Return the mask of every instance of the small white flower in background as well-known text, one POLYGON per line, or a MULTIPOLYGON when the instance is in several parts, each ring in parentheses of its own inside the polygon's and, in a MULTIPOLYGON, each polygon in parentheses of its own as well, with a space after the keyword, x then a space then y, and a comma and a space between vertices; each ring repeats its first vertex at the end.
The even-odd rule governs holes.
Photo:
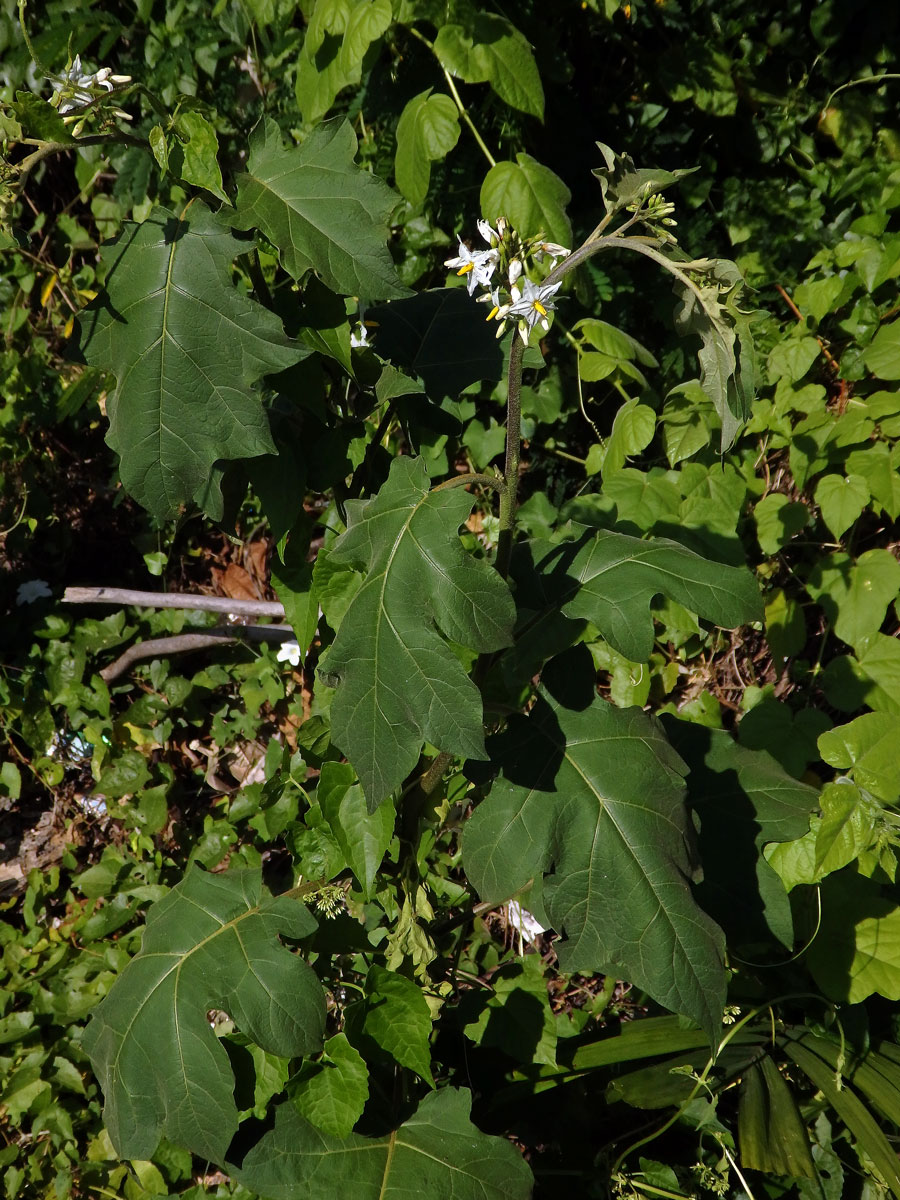
POLYGON ((521 337, 526 344, 531 331, 539 321, 544 330, 549 330, 548 313, 554 310, 555 306, 550 299, 562 284, 558 283, 549 285, 537 285, 525 277, 522 281, 521 288, 517 285, 510 289, 513 302, 509 307, 507 318, 516 318, 521 337))
POLYGON ((460 238, 459 243, 459 252, 458 257, 446 260, 444 265, 450 268, 457 268, 457 276, 468 275, 467 288, 470 296, 477 285, 488 286, 499 260, 498 252, 493 249, 485 251, 471 252, 460 238))
POLYGON ((300 665, 302 655, 299 643, 295 640, 289 640, 282 643, 277 654, 277 661, 282 662, 289 662, 292 667, 296 667, 300 665))
POLYGON ((538 936, 546 931, 533 915, 522 907, 518 901, 512 900, 507 906, 509 923, 515 928, 521 940, 530 943, 535 942, 538 936))
POLYGON ((361 323, 351 330, 350 339, 350 347, 356 349, 362 349, 368 347, 368 330, 365 324, 361 323))
POLYGON ((113 74, 111 68, 102 68, 92 74, 83 72, 79 54, 70 65, 62 74, 49 77, 55 93, 51 100, 61 115, 72 112, 89 105, 97 98, 99 88, 111 93, 115 87, 131 82, 131 76, 113 74))
POLYGON ((52 593, 46 581, 40 580, 31 580, 23 583, 18 587, 16 598, 16 604, 21 605, 33 603, 36 599, 51 597, 52 593))
POLYGON ((108 813, 105 797, 101 795, 83 795, 74 797, 74 801, 83 812, 87 815, 98 819, 106 816, 108 813))

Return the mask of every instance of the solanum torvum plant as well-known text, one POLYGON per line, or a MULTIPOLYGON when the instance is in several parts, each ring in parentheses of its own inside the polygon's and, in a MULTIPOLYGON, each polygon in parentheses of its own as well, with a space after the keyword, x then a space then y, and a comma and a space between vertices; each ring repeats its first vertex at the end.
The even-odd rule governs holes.
MULTIPOLYGON (((279 835, 291 853, 295 886, 273 897, 256 862, 210 874, 197 866, 148 913, 142 946, 89 1020, 83 1043, 103 1087, 108 1134, 122 1158, 151 1159, 162 1137, 211 1161, 261 1197, 330 1199, 348 1185, 364 1197, 422 1195, 511 1200, 531 1194, 531 1170, 510 1142, 473 1124, 467 1075, 440 1039, 458 1023, 462 976, 454 963, 454 938, 489 907, 517 898, 553 933, 561 970, 623 978, 717 1045, 728 984, 725 936, 691 891, 700 870, 686 793, 687 765, 660 722, 639 708, 617 708, 599 696, 586 632, 635 664, 648 661, 655 637, 651 604, 659 595, 711 624, 730 628, 761 619, 757 586, 746 568, 709 560, 677 541, 634 536, 588 502, 532 538, 516 524, 522 466, 522 372, 539 372, 572 296, 574 273, 594 256, 625 253, 652 261, 670 278, 678 329, 699 341, 699 383, 718 415, 725 449, 746 417, 754 385, 753 353, 738 269, 723 259, 690 258, 674 240, 668 191, 685 172, 642 169, 600 144, 597 226, 580 246, 566 247, 503 212, 474 213, 447 262, 448 286, 412 292, 399 278, 388 246, 397 194, 356 162, 357 136, 345 120, 313 122, 296 141, 268 116, 255 127, 234 180, 221 176, 212 124, 187 98, 171 115, 155 97, 148 135, 105 127, 128 79, 74 61, 55 80, 34 155, 109 142, 150 160, 170 185, 171 206, 154 206, 100 248, 103 288, 77 321, 80 355, 109 376, 106 410, 123 486, 162 524, 198 508, 226 523, 235 486, 252 486, 279 549, 272 575, 292 626, 287 661, 317 663, 313 708, 296 746, 267 756, 266 811, 285 804, 279 835), (420 453, 429 428, 452 421, 461 394, 502 393, 506 419, 502 469, 420 453), (323 498, 315 564, 306 561, 314 525, 303 503, 311 492, 323 498), (467 526, 475 507, 492 537, 475 537, 467 526), (101 122, 92 133, 63 123, 71 114, 101 122), (440 884, 431 864, 442 854, 453 868, 440 884)), ((637 448, 627 431, 639 406, 629 398, 598 453, 602 477, 637 448)), ((589 317, 565 337, 576 356, 573 387, 596 369, 589 317)), ((34 104, 21 102, 20 120, 33 120, 34 104)))

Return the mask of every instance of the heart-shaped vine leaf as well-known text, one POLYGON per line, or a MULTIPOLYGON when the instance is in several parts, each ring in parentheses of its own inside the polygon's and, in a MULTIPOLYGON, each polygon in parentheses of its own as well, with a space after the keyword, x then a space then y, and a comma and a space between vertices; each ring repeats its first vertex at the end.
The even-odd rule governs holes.
POLYGON ((352 1194, 353 1200, 407 1200, 411 1197, 451 1197, 455 1200, 527 1200, 531 1193, 531 1171, 510 1143, 502 1138, 485 1135, 469 1120, 470 1093, 449 1087, 425 1096, 414 1115, 396 1130, 381 1138, 367 1138, 356 1134, 342 1140, 314 1128, 288 1104, 278 1106, 274 1126, 232 1171, 233 1177, 268 1200, 334 1200, 335 1195, 352 1194))
POLYGON ((433 94, 430 88, 408 101, 397 125, 396 136, 395 174, 397 186, 414 207, 421 205, 426 198, 431 174, 431 162, 444 158, 456 145, 459 135, 459 112, 451 97, 441 93, 433 94))
POLYGON ((505 16, 487 12, 471 12, 469 25, 447 24, 440 28, 433 48, 443 68, 467 83, 488 82, 505 103, 542 119, 544 111, 544 93, 532 50, 526 39, 505 16))
POLYGON ((358 142, 351 126, 343 120, 332 120, 316 127, 300 146, 285 148, 277 123, 266 117, 251 134, 248 173, 239 176, 234 225, 242 229, 259 228, 280 250, 281 264, 297 280, 312 268, 332 290, 373 300, 406 296, 410 293, 400 282, 387 247, 387 217, 398 198, 380 179, 354 164, 358 142))
POLYGON ((352 601, 321 669, 339 685, 331 710, 332 739, 354 765, 371 809, 379 804, 415 766, 424 740, 461 757, 484 758, 481 694, 440 632, 453 642, 482 653, 509 644, 515 613, 507 584, 487 564, 464 553, 457 531, 472 509, 472 497, 462 489, 430 490, 424 461, 401 456, 393 461, 388 480, 371 501, 347 503, 348 529, 332 547, 329 558, 366 572, 366 579, 352 601))
POLYGON ((279 319, 232 286, 231 263, 249 247, 235 239, 219 217, 195 199, 179 217, 159 207, 141 225, 126 225, 124 232, 104 246, 101 257, 106 271, 106 294, 94 302, 80 320, 83 352, 88 363, 114 373, 118 385, 106 402, 110 425, 107 441, 120 456, 123 486, 160 521, 170 518, 207 485, 214 462, 275 452, 266 415, 254 386, 264 375, 281 371, 310 352, 285 336, 279 319))
POLYGON ((126 967, 101 1005, 94 1011, 83 1042, 105 1094, 104 1118, 115 1148, 123 1158, 150 1160, 162 1136, 220 1164, 239 1122, 233 1095, 234 1081, 227 1052, 209 1024, 208 1010, 224 1010, 246 1036, 266 1051, 285 1056, 307 1055, 321 1048, 325 1014, 324 992, 308 965, 280 943, 280 935, 297 939, 313 933, 317 924, 303 905, 290 897, 271 898, 262 886, 260 871, 242 870, 213 875, 194 867, 168 895, 149 910, 141 951, 126 967))
POLYGON ((513 716, 505 732, 490 741, 491 760, 502 774, 466 825, 462 856, 467 875, 485 901, 504 901, 542 873, 545 910, 553 928, 568 938, 557 947, 565 971, 619 971, 669 1009, 690 1016, 714 1038, 720 1028, 725 992, 722 933, 691 896, 688 849, 689 823, 684 803, 686 767, 666 739, 659 723, 639 709, 619 709, 596 697, 581 711, 566 709, 542 693, 529 717, 513 716))

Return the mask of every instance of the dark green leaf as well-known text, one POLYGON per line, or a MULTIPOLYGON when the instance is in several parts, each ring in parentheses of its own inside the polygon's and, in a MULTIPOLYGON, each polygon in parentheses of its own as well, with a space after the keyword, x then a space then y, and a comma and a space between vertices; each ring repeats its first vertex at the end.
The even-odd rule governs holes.
POLYGON ((266 374, 280 371, 303 357, 307 350, 285 337, 278 318, 233 288, 230 263, 247 250, 200 201, 190 203, 181 218, 159 208, 141 225, 128 225, 122 235, 105 245, 102 253, 107 272, 107 290, 80 319, 86 360, 116 374, 117 390, 107 401, 110 424, 108 441, 121 457, 121 473, 124 486, 160 520, 170 518, 208 482, 215 461, 267 454, 274 450, 265 412, 253 386, 266 374))
MULTIPOLYGON (((438 402, 445 397, 456 398, 463 389, 476 382, 501 380, 503 368, 503 352, 480 307, 464 288, 447 288, 424 292, 412 298, 373 308, 368 314, 377 325, 377 348, 379 355, 420 376, 430 398, 438 402)), ((394 395, 416 392, 416 385, 403 385, 404 391, 393 391, 394 395)))
POLYGON ((433 1087, 434 1083, 431 1068, 430 1038, 432 1031, 432 1018, 425 996, 418 984, 392 971, 374 965, 367 974, 365 987, 366 999, 363 1032, 400 1065, 410 1068, 433 1087))
POLYGON ((495 902, 509 897, 542 872, 545 909, 554 928, 568 936, 559 949, 563 970, 620 971, 669 1009, 689 1015, 714 1039, 720 1026, 724 995, 723 938, 717 926, 697 907, 689 887, 688 822, 683 800, 685 765, 666 740, 658 723, 638 709, 620 710, 597 698, 583 711, 572 711, 542 697, 528 717, 512 717, 507 732, 491 741, 491 758, 502 773, 465 827, 462 855, 467 874, 483 898, 495 902))
POLYGON ((414 1115, 397 1130, 379 1139, 354 1135, 342 1140, 315 1129, 288 1104, 278 1106, 274 1127, 232 1171, 237 1180, 269 1200, 331 1200, 345 1192, 351 1179, 353 1200, 407 1200, 411 1197, 451 1197, 455 1200, 527 1200, 531 1193, 531 1173, 517 1151, 503 1138, 484 1135, 469 1121, 470 1093, 449 1088, 425 1096, 414 1115))
POLYGON ((280 250, 282 264, 295 280, 313 268, 332 290, 371 299, 399 297, 409 294, 398 279, 386 242, 388 234, 386 219, 397 198, 378 178, 354 164, 358 141, 349 123, 337 119, 317 126, 299 147, 284 148, 278 124, 266 117, 251 134, 248 173, 239 176, 234 224, 241 229, 259 228, 280 250))
POLYGON ((549 550, 538 565, 543 574, 565 575, 562 612, 568 617, 591 620, 610 644, 632 662, 647 662, 653 647, 653 625, 650 609, 651 598, 661 593, 702 617, 728 628, 763 618, 763 609, 756 581, 747 569, 711 562, 675 542, 662 539, 640 539, 605 529, 549 550))
POLYGON ((818 791, 788 775, 767 753, 739 745, 729 733, 710 730, 689 722, 665 717, 663 723, 672 744, 689 766, 688 799, 700 818, 699 846, 704 878, 697 888, 698 899, 724 927, 729 938, 744 944, 758 944, 773 936, 785 947, 793 946, 793 921, 784 885, 762 855, 763 846, 773 842, 787 842, 808 832, 810 815, 818 806, 818 791))
POLYGON ((742 1077, 738 1118, 738 1133, 742 1166, 777 1175, 814 1179, 818 1178, 811 1152, 807 1131, 790 1088, 770 1057, 766 1054, 760 1061, 751 1065, 742 1077))
POLYGON ((69 129, 56 109, 45 100, 31 92, 17 91, 15 101, 9 106, 15 114, 24 132, 29 136, 48 142, 71 143, 75 141, 69 129))
POLYGON ((352 601, 322 669, 340 684, 331 710, 332 738, 355 766, 371 809, 384 800, 415 766, 424 740, 458 755, 484 758, 481 697, 462 665, 439 634, 479 652, 498 649, 510 642, 515 609, 506 583, 486 564, 465 554, 456 533, 472 508, 472 497, 459 488, 432 491, 421 459, 398 458, 393 461, 388 481, 371 501, 347 503, 348 528, 331 549, 329 559, 367 572, 364 583, 352 601))
POLYGON ((127 966, 90 1021, 83 1043, 105 1092, 105 1121, 118 1153, 127 1158, 150 1159, 162 1135, 220 1164, 238 1124, 228 1057, 205 1017, 209 1009, 225 1010, 242 1032, 267 1051, 287 1056, 310 1054, 320 1048, 326 1010, 322 989, 309 967, 280 944, 280 935, 300 938, 314 932, 315 922, 300 902, 286 897, 271 898, 264 892, 259 871, 246 870, 210 875, 194 867, 169 894, 150 909, 140 953, 127 966))
POLYGON ((834 1065, 821 1055, 820 1039, 807 1035, 801 1040, 786 1042, 785 1052, 809 1078, 817 1090, 821 1091, 851 1132, 862 1149, 875 1165, 894 1197, 900 1197, 900 1174, 895 1151, 877 1124, 868 1107, 835 1071, 834 1065))

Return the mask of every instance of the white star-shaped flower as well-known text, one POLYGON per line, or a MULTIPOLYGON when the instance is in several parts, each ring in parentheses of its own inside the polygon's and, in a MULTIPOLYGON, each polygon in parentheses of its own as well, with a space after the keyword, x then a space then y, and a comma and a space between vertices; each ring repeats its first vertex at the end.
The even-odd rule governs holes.
POLYGON ((512 288, 510 293, 513 301, 505 315, 517 320, 521 338, 527 343, 532 328, 539 322, 545 331, 549 329, 548 313, 555 310, 555 306, 550 299, 562 284, 558 283, 550 285, 537 285, 525 277, 520 288, 518 284, 512 288))
POLYGON ((445 261, 445 266, 457 269, 457 275, 462 276, 468 274, 467 289, 470 296, 477 285, 489 286, 493 274, 499 260, 498 252, 493 249, 475 252, 469 250, 460 238, 459 243, 459 253, 457 257, 445 261))

